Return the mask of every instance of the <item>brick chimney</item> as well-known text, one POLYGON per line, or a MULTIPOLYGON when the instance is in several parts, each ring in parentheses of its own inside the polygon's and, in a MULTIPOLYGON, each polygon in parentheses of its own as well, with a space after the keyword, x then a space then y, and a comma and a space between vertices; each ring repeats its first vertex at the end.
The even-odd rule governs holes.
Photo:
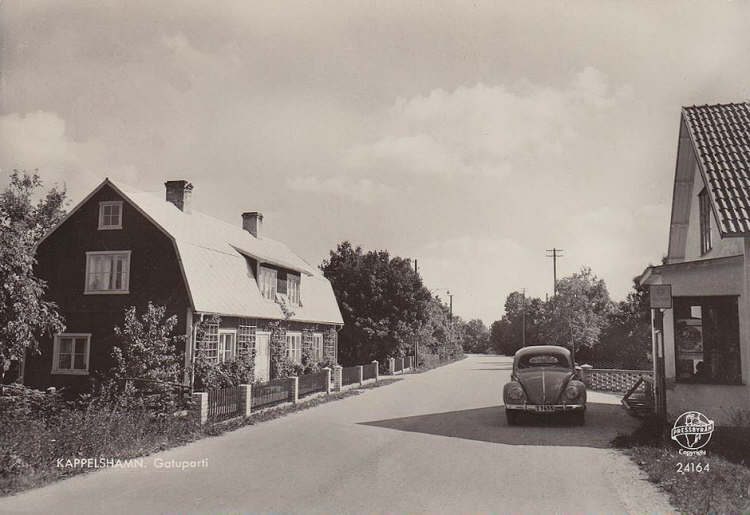
POLYGON ((166 196, 166 200, 174 204, 179 209, 185 213, 190 214, 192 211, 192 196, 193 186, 190 182, 183 180, 173 180, 165 182, 166 196))
POLYGON ((242 221, 243 229, 249 232, 258 239, 262 236, 262 225, 263 217, 262 213, 258 212, 246 212, 242 214, 242 221))

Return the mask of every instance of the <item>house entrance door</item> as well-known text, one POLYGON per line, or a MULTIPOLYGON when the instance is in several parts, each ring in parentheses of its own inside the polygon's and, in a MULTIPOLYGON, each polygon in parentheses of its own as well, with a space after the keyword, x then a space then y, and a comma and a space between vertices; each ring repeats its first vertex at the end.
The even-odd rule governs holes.
POLYGON ((270 333, 266 332, 257 332, 256 337, 255 375, 256 380, 264 382, 268 381, 270 377, 270 333))

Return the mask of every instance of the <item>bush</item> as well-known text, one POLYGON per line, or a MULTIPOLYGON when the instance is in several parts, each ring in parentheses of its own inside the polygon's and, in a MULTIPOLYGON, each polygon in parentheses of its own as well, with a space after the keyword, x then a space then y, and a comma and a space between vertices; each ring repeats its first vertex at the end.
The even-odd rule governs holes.
POLYGON ((201 391, 206 391, 210 389, 218 389, 238 386, 242 384, 251 384, 254 380, 254 361, 245 357, 239 357, 231 361, 221 363, 214 362, 199 354, 196 358, 194 365, 194 385, 196 390, 201 391))

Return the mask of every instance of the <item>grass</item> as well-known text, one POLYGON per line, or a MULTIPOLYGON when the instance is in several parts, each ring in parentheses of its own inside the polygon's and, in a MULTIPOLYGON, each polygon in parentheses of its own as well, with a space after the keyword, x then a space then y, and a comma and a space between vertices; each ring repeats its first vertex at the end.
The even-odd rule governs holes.
POLYGON ((647 473, 649 480, 656 484, 669 494, 670 501, 680 512, 700 514, 719 513, 750 513, 750 464, 745 457, 750 450, 750 428, 717 428, 708 444, 706 455, 689 457, 680 454, 677 445, 672 442, 666 443, 658 437, 659 427, 653 419, 647 419, 642 426, 631 435, 620 435, 613 441, 613 445, 622 449, 647 473))
POLYGON ((156 416, 144 411, 118 411, 103 409, 74 409, 46 401, 41 397, 17 410, 0 410, 0 496, 10 495, 92 470, 79 467, 57 467, 57 459, 99 458, 124 460, 141 457, 207 437, 214 436, 248 425, 253 425, 333 401, 361 394, 365 390, 388 385, 400 380, 394 378, 383 378, 378 381, 348 390, 311 398, 296 404, 285 405, 260 411, 245 419, 239 418, 222 423, 199 425, 191 417, 156 416))

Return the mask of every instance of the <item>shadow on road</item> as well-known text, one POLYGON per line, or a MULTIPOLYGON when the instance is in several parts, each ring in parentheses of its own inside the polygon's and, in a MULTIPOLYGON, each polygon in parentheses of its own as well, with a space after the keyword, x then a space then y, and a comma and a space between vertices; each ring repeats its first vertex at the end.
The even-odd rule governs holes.
POLYGON ((516 445, 579 446, 583 447, 604 448, 610 447, 610 441, 619 433, 632 432, 638 425, 638 420, 631 417, 617 404, 589 403, 586 414, 586 424, 582 426, 573 426, 566 417, 525 415, 517 426, 507 426, 503 406, 482 408, 366 422, 360 423, 363 425, 494 443, 516 445))

